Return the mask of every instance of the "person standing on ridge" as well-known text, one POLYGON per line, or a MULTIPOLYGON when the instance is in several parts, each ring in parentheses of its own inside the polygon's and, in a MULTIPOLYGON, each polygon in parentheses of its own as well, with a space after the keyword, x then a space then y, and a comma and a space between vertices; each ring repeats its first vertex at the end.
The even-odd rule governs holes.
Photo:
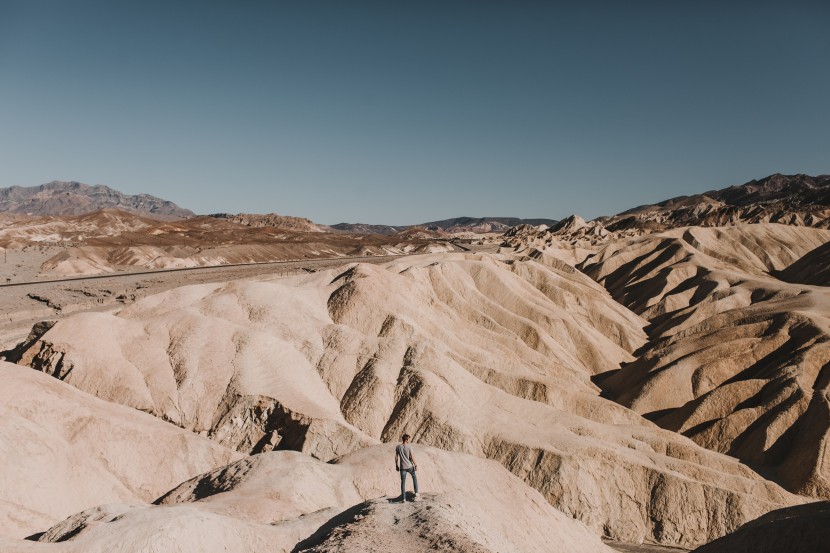
POLYGON ((414 487, 414 500, 419 502, 420 498, 416 473, 417 469, 417 463, 413 455, 409 442, 411 438, 409 434, 402 435, 402 443, 397 445, 395 451, 395 470, 400 472, 401 482, 401 498, 402 502, 406 502, 406 477, 407 473, 411 474, 414 487))

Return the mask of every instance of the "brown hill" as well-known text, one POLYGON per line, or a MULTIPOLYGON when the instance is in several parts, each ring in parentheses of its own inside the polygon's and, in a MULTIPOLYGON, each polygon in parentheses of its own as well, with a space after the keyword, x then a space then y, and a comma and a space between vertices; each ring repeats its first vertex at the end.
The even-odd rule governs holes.
POLYGON ((830 542, 830 502, 818 502, 774 511, 746 524, 735 532, 697 549, 693 553, 777 553, 785 551, 789 553, 813 553, 827 550, 830 542))
POLYGON ((555 225, 557 221, 549 219, 524 219, 513 217, 457 217, 455 218, 428 222, 417 225, 432 230, 439 230, 451 233, 463 233, 467 232, 478 233, 497 233, 504 232, 515 226, 525 224, 538 225, 542 224, 549 225, 555 225))
POLYGON ((300 232, 333 232, 337 229, 323 225, 319 225, 306 218, 280 215, 274 213, 268 214, 244 214, 242 213, 234 215, 222 213, 223 214, 213 214, 211 217, 222 219, 245 226, 258 228, 265 227, 274 227, 289 231, 300 232))
POLYGON ((517 250, 532 247, 569 260, 577 264, 609 243, 671 229, 696 226, 703 227, 719 227, 753 223, 772 223, 830 229, 830 175, 811 177, 807 175, 785 175, 775 174, 760 180, 692 196, 682 196, 654 204, 640 206, 610 217, 603 217, 587 222, 575 214, 552 226, 537 227, 522 225, 505 233, 503 246, 517 250))
POLYGON ((163 221, 120 210, 109 209, 77 216, 55 216, 8 220, 0 225, 0 246, 15 250, 36 246, 51 253, 41 264, 41 271, 51 275, 71 276, 96 274, 131 269, 158 269, 302 259, 359 256, 398 255, 417 251, 453 251, 453 246, 426 236, 402 236, 360 235, 321 231, 317 226, 311 232, 268 225, 243 225, 224 219, 204 216, 172 221, 163 221))
POLYGON ((331 226, 335 229, 347 232, 394 234, 416 228, 422 228, 432 231, 451 234, 472 233, 498 233, 507 231, 514 226, 527 224, 534 225, 544 224, 553 226, 557 221, 549 219, 524 219, 513 217, 457 217, 449 219, 434 221, 408 226, 375 225, 356 223, 339 223, 331 226))
POLYGON ((181 208, 172 202, 146 194, 127 195, 103 185, 89 185, 73 181, 53 181, 46 184, 30 187, 13 186, 9 188, 0 188, 0 212, 6 212, 36 216, 51 215, 77 215, 97 211, 108 208, 116 208, 160 218, 172 219, 192 217, 194 212, 181 208))
POLYGON ((670 228, 689 226, 720 226, 744 223, 763 223, 768 222, 807 226, 821 226, 830 216, 830 175, 811 176, 802 174, 792 175, 776 174, 743 184, 692 196, 684 196, 667 200, 657 204, 640 206, 603 221, 607 227, 625 221, 629 224, 643 224, 648 222, 670 228))

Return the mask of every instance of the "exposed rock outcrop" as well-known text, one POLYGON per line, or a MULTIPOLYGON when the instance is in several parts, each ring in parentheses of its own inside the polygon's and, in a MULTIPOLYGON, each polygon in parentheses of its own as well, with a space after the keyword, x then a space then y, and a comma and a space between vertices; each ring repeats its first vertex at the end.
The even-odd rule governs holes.
POLYGON ((92 186, 78 182, 54 181, 38 186, 27 187, 13 186, 9 188, 0 188, 0 212, 6 212, 39 216, 46 215, 78 215, 108 208, 115 208, 169 219, 192 217, 194 213, 178 206, 174 203, 148 194, 127 195, 103 185, 92 186))
POLYGON ((273 227, 296 232, 330 232, 336 230, 331 227, 317 224, 306 218, 282 215, 274 213, 264 214, 248 214, 244 213, 234 214, 221 213, 219 214, 212 214, 211 217, 228 221, 240 225, 257 228, 268 227, 273 227))

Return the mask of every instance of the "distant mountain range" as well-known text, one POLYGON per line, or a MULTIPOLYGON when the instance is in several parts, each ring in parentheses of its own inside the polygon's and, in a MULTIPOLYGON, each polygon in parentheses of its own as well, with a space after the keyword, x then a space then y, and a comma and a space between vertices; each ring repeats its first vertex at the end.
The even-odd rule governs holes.
MULTIPOLYGON (((592 233, 598 233, 600 228, 612 232, 640 233, 687 226, 726 226, 744 223, 774 222, 793 225, 830 228, 830 175, 811 176, 806 174, 786 175, 776 173, 767 177, 742 184, 689 196, 680 196, 653 204, 642 205, 612 216, 600 217, 589 224, 592 233)), ((536 226, 544 224, 559 233, 571 234, 574 223, 570 217, 561 222, 550 219, 522 219, 511 217, 458 217, 408 227, 341 223, 331 226, 335 229, 352 232, 392 234, 408 228, 419 227, 451 233, 468 231, 477 232, 503 232, 520 225, 536 226), (556 227, 561 223, 566 227, 556 227)), ((580 224, 579 233, 588 232, 580 224)))
POLYGON ((115 208, 165 219, 185 218, 194 216, 193 212, 182 208, 172 202, 147 194, 128 195, 103 185, 89 185, 73 181, 54 181, 38 186, 27 187, 13 186, 9 188, 0 188, 0 212, 40 216, 45 215, 79 215, 110 208, 115 208))
MULTIPOLYGON (((128 195, 104 185, 90 185, 74 181, 56 181, 41 185, 29 187, 14 186, 0 189, 0 213, 34 216, 51 216, 80 215, 113 208, 163 219, 179 219, 193 217, 194 213, 171 202, 148 194, 128 195)), ((512 217, 460 217, 414 225, 382 225, 342 223, 328 227, 304 218, 273 214, 236 214, 218 213, 210 216, 246 226, 257 227, 277 227, 298 232, 328 232, 335 231, 355 233, 391 235, 416 228, 452 234, 462 232, 503 232, 516 224, 556 224, 552 219, 523 219, 512 217)))
MULTIPOLYGON (((599 218, 590 224, 612 232, 651 232, 663 229, 687 226, 725 226, 743 223, 774 222, 801 226, 830 227, 830 175, 811 176, 803 174, 790 175, 774 174, 765 178, 726 188, 688 196, 680 196, 657 203, 638 206, 613 216, 599 218)), ((128 195, 103 185, 89 185, 78 182, 53 181, 39 186, 0 188, 0 213, 40 216, 47 215, 79 215, 113 208, 164 219, 193 218, 194 213, 171 202, 148 194, 128 195)), ((503 232, 520 225, 555 227, 560 221, 542 218, 525 219, 514 217, 459 217, 422 223, 417 225, 377 225, 361 223, 340 223, 328 227, 303 218, 271 214, 216 214, 212 216, 251 227, 277 227, 298 232, 341 232, 390 235, 417 229, 443 234, 503 232)))
POLYGON ((332 228, 347 232, 374 234, 394 234, 408 229, 421 228, 434 231, 443 231, 449 233, 472 232, 482 233, 493 232, 504 232, 514 226, 521 224, 539 225, 544 224, 551 226, 557 224, 556 220, 540 218, 534 219, 524 219, 513 217, 459 217, 429 222, 414 225, 403 226, 342 223, 332 225, 332 228))
POLYGON ((804 174, 786 175, 777 173, 758 180, 752 180, 746 183, 690 196, 680 196, 655 204, 645 205, 626 211, 620 215, 658 210, 675 209, 712 200, 731 206, 744 206, 782 202, 786 202, 793 207, 811 205, 830 205, 830 175, 811 176, 804 174))
POLYGON ((805 226, 819 226, 825 223, 830 215, 830 175, 809 176, 805 174, 785 175, 776 173, 762 179, 750 181, 744 184, 694 195, 675 197, 656 204, 643 205, 623 212, 615 216, 597 219, 610 230, 624 229, 633 226, 648 225, 654 228, 669 228, 687 226, 722 226, 743 223, 775 222, 805 226))
MULTIPOLYGON (((636 237, 682 227, 728 227, 746 224, 769 223, 824 229, 830 229, 830 175, 811 176, 803 174, 790 175, 774 174, 762 179, 750 181, 744 184, 690 196, 680 196, 658 203, 639 206, 616 215, 586 221, 575 214, 548 228, 528 225, 515 226, 505 234, 505 244, 513 246, 528 245, 545 248, 555 243, 566 244, 572 249, 591 247, 624 237, 636 237)), ((811 280, 803 275, 813 272, 830 258, 825 248, 813 257, 806 257, 802 265, 783 275, 782 278, 811 280)), ((826 278, 827 272, 821 272, 817 278, 826 278)))
POLYGON ((360 223, 345 223, 331 224, 331 228, 340 231, 345 232, 365 234, 379 234, 392 235, 408 228, 410 228, 406 226, 379 225, 360 223))

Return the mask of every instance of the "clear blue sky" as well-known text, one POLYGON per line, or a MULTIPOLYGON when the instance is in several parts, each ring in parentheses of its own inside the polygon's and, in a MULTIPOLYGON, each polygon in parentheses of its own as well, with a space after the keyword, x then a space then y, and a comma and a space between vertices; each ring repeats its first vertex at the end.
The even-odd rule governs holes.
POLYGON ((644 1, 569 2, 475 1, 352 1, 0 0, 0 186, 35 185, 56 179, 108 185, 129 193, 148 192, 199 212, 279 212, 331 224, 339 221, 408 224, 460 215, 491 215, 559 218, 575 211, 588 219, 645 203, 740 183, 776 172, 830 173, 830 2, 644 1))

